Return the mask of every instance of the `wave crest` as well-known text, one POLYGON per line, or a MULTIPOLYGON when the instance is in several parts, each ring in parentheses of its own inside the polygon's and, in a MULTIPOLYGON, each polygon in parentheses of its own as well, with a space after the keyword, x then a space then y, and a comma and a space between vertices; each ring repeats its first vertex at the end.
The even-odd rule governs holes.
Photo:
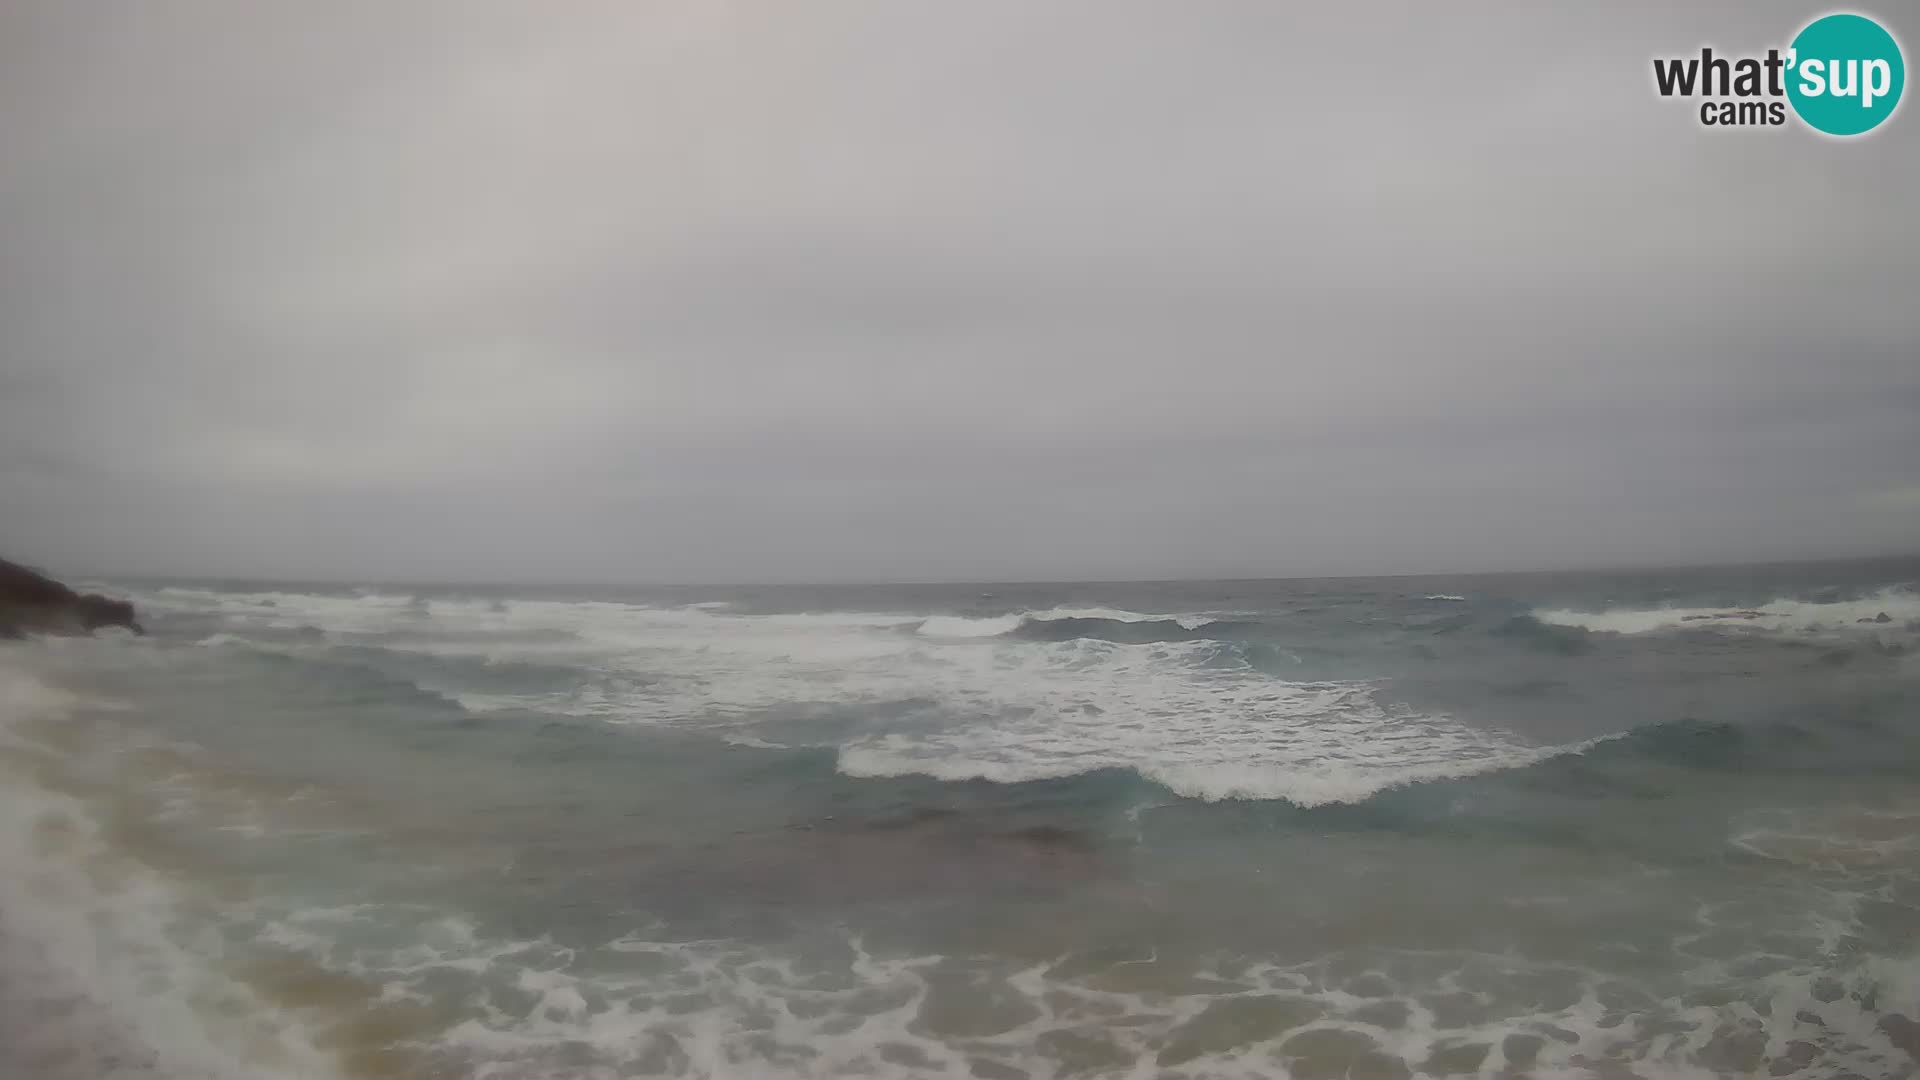
POLYGON ((1629 635, 1684 630, 1778 633, 1821 633, 1920 629, 1920 595, 1911 585, 1884 589, 1868 596, 1839 600, 1808 600, 1781 597, 1753 607, 1618 607, 1592 611, 1565 609, 1539 609, 1531 614, 1542 623, 1597 632, 1629 635))
POLYGON ((1117 609, 1057 607, 989 617, 935 616, 922 620, 917 633, 937 638, 976 638, 1013 637, 1049 641, 1061 641, 1084 637, 1120 642, 1180 641, 1197 639, 1202 628, 1217 624, 1220 620, 1208 614, 1148 614, 1117 609))
POLYGON ((1156 689, 1098 701, 1083 694, 1063 696, 1027 713, 939 731, 883 734, 847 743, 838 751, 837 770, 853 777, 927 776, 946 781, 983 780, 1006 784, 1062 778, 1110 770, 1129 771, 1187 797, 1205 800, 1284 800, 1303 807, 1361 801, 1391 787, 1527 765, 1572 747, 1535 747, 1498 732, 1477 729, 1445 716, 1418 715, 1381 707, 1367 683, 1294 683, 1223 672, 1218 678, 1155 683, 1156 689))

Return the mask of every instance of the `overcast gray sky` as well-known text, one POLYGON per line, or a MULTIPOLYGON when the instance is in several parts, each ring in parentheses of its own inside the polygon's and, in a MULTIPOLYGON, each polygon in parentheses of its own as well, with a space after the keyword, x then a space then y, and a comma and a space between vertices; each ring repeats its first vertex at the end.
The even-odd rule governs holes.
MULTIPOLYGON (((1711 6, 1040 2, 100 3, 0 0, 0 551, 70 572, 375 579, 701 581, 1078 578, 1379 573, 1809 557, 1920 550, 1920 117, 1910 102, 1875 135, 1839 142, 1796 128, 1717 132, 1651 90, 1652 56, 1783 46, 1816 6, 1711 6)), ((1888 5, 1883 21, 1915 51, 1920 20, 1888 5)))

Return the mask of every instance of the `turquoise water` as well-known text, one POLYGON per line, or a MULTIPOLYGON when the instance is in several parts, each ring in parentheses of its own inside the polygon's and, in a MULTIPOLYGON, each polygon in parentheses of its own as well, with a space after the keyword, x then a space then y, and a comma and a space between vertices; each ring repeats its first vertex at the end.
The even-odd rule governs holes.
POLYGON ((630 589, 332 587, 282 583, 100 582, 132 595, 153 633, 0 648, 0 958, 15 1073, 40 1077, 899 1077, 1920 1076, 1920 563, 1891 561, 1713 571, 1285 582, 630 589))

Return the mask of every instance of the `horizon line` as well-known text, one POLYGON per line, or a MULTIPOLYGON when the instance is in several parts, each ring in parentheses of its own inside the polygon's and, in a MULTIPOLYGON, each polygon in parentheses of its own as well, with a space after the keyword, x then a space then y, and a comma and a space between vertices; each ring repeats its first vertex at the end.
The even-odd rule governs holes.
POLYGON ((504 588, 587 589, 591 588, 650 589, 852 588, 1071 585, 1134 585, 1416 579, 1724 570, 1920 560, 1920 550, 1854 555, 1780 558, 1721 562, 1630 563, 1489 570, 1458 570, 1376 573, 1296 574, 1229 576, 1077 578, 990 578, 667 582, 606 580, 420 579, 367 577, 287 576, 78 573, 64 576, 81 579, 156 583, 288 584, 370 589, 391 588, 504 588))

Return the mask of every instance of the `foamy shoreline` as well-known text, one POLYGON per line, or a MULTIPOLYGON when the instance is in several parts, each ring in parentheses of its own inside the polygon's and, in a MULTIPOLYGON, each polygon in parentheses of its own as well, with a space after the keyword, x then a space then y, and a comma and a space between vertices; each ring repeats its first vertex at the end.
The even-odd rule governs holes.
POLYGON ((40 945, 9 930, 5 912, 0 910, 0 1080, 153 1080, 160 1077, 157 1054, 134 1039, 98 1002, 63 985, 65 980, 50 966, 40 945))

